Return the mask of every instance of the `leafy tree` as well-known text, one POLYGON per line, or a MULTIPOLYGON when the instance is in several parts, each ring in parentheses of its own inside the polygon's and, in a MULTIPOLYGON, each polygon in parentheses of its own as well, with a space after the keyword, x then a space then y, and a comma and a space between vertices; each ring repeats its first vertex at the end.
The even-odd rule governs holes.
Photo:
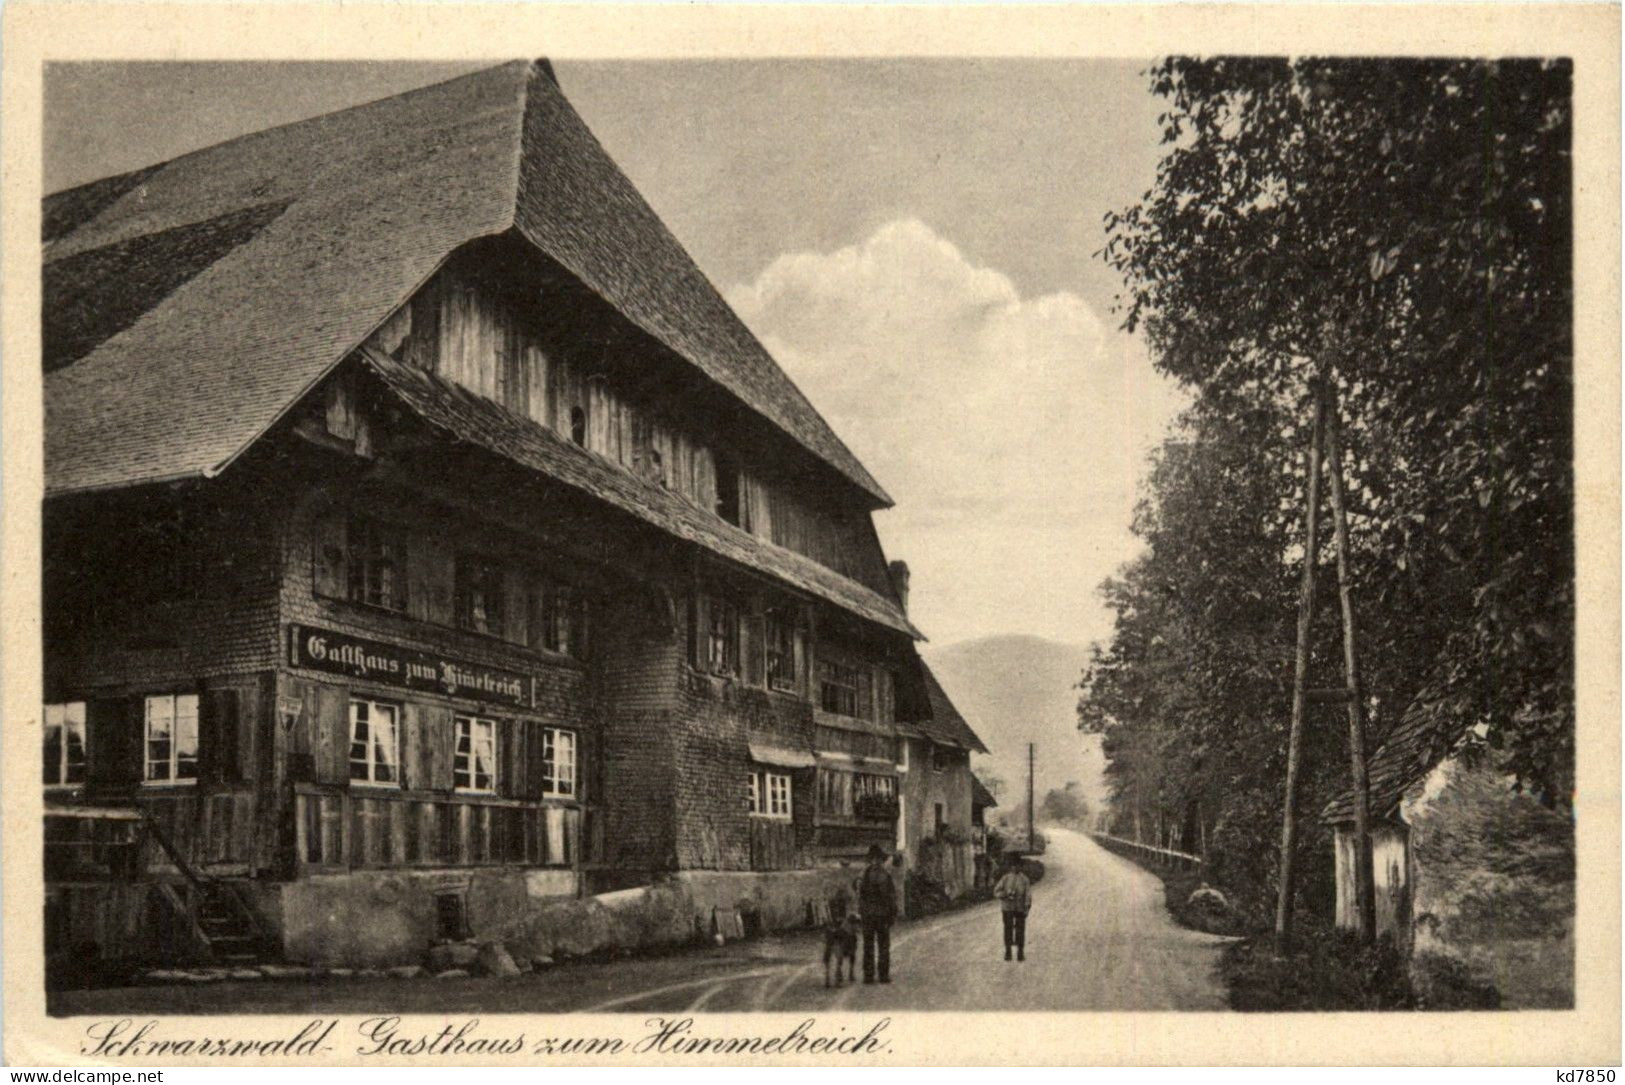
MULTIPOLYGON (((1333 388, 1344 435, 1363 686, 1368 694, 1369 750, 1407 713, 1424 713, 1441 750, 1481 723, 1505 767, 1551 805, 1568 801, 1573 778, 1573 563, 1570 71, 1566 62, 1390 61, 1170 58, 1150 71, 1151 87, 1168 101, 1157 184, 1136 207, 1109 216, 1105 258, 1125 275, 1125 325, 1144 330, 1158 365, 1193 390, 1195 405, 1155 461, 1135 527, 1147 554, 1103 588, 1118 617, 1113 642, 1098 650, 1082 684, 1081 725, 1104 730, 1115 811, 1193 824, 1218 862, 1255 887, 1267 883, 1279 810, 1302 524, 1304 453, 1311 383, 1318 374, 1333 388)), ((1304 810, 1310 815, 1346 781, 1346 748, 1334 716, 1312 718, 1304 810)), ((1326 596, 1313 657, 1319 684, 1338 684, 1335 600, 1326 596)), ((1325 865, 1321 828, 1304 839, 1305 859, 1325 865)))
POLYGON ((1062 789, 1049 789, 1045 794, 1039 807, 1040 815, 1047 820, 1066 822, 1081 822, 1086 820, 1090 812, 1088 804, 1084 797, 1080 783, 1076 781, 1068 781, 1062 789))

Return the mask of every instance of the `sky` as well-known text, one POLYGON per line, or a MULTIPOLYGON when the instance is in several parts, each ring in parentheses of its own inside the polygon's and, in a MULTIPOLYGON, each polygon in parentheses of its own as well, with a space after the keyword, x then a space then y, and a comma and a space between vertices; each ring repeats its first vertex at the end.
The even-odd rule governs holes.
MULTIPOLYGON (((561 87, 601 142, 758 337, 898 504, 875 515, 886 554, 912 566, 911 617, 938 646, 995 634, 1030 634, 1079 645, 1111 634, 1097 585, 1137 551, 1128 527, 1146 456, 1178 408, 1182 396, 1153 370, 1143 344, 1121 332, 1113 304, 1122 284, 1100 258, 1104 213, 1131 205, 1152 183, 1158 154, 1157 101, 1146 89, 1142 61, 882 60, 555 61, 561 87)), ((45 191, 161 161, 214 142, 453 77, 484 63, 152 63, 49 66, 46 74, 45 191)))

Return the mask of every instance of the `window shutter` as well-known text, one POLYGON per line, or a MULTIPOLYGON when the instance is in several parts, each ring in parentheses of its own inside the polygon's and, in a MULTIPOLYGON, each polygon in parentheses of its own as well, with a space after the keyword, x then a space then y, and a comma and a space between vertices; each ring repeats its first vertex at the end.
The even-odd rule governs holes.
POLYGON ((521 569, 505 568, 503 573, 504 597, 503 607, 506 639, 517 644, 524 645, 529 643, 528 625, 529 593, 529 578, 521 569))
POLYGON ((427 767, 424 786, 432 790, 451 792, 454 788, 454 766, 455 734, 451 709, 440 706, 422 706, 423 723, 419 739, 426 753, 423 762, 427 767))
POLYGON ((239 755, 240 711, 239 694, 236 689, 206 689, 200 696, 199 715, 199 782, 210 784, 241 782, 242 776, 239 755))
POLYGON ((709 672, 709 651, 710 639, 709 610, 710 600, 702 593, 697 593, 694 599, 692 628, 695 632, 692 641, 692 654, 691 663, 697 669, 709 672))
POLYGON ((143 697, 88 700, 86 707, 87 747, 87 783, 92 786, 117 787, 139 783, 143 775, 143 750, 144 736, 143 697))
POLYGON ((816 690, 809 672, 810 660, 806 632, 798 626, 793 633, 794 664, 796 678, 794 689, 798 692, 816 690))
POLYGON ((747 683, 757 686, 765 685, 765 630, 763 615, 741 611, 740 624, 744 675, 747 683))
POLYGON ((313 541, 313 569, 314 591, 319 595, 335 598, 346 598, 348 593, 347 562, 347 518, 340 510, 330 510, 320 516, 315 523, 313 541))
POLYGON ((426 748, 423 738, 424 719, 422 706, 412 701, 402 705, 400 725, 402 787, 409 790, 424 788, 429 775, 424 761, 426 748))
POLYGON ((524 747, 524 762, 520 778, 517 782, 516 797, 530 800, 541 799, 544 791, 545 728, 540 722, 528 721, 522 725, 526 733, 524 747))
POLYGON ((343 784, 349 780, 348 762, 350 741, 349 698, 347 689, 323 684, 314 684, 307 699, 307 711, 315 710, 312 750, 316 783, 343 784))
POLYGON ((501 718, 497 723, 498 794, 508 798, 524 798, 524 789, 528 766, 526 756, 528 729, 523 721, 501 718))

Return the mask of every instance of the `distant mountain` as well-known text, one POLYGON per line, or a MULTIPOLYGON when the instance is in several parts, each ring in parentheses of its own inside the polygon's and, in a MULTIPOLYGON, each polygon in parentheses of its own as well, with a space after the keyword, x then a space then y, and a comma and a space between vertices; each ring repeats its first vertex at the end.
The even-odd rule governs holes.
POLYGON ((1005 785, 1000 795, 1001 807, 1014 806, 1025 797, 1028 741, 1036 743, 1036 790, 1040 803, 1044 792, 1074 779, 1082 785, 1092 809, 1100 810, 1103 799, 1103 762, 1098 737, 1084 735, 1076 730, 1077 683, 1088 657, 1088 647, 1024 635, 1009 635, 984 638, 940 647, 927 646, 921 654, 992 754, 974 759, 977 770, 990 769, 1005 785))

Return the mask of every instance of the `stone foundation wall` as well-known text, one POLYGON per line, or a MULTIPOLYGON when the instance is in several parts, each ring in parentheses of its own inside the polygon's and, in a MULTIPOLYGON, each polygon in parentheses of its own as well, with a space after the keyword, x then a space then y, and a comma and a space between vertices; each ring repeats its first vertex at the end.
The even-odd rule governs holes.
POLYGON ((575 897, 575 875, 570 871, 368 872, 313 877, 263 888, 258 903, 263 916, 279 932, 287 961, 314 967, 374 968, 422 963, 436 939, 436 893, 463 892, 469 933, 474 942, 503 942, 516 957, 581 956, 610 950, 639 951, 680 945, 709 938, 714 909, 738 909, 757 930, 790 930, 806 925, 809 903, 850 887, 860 871, 855 865, 780 872, 684 871, 661 879, 652 885, 585 897, 575 897))

